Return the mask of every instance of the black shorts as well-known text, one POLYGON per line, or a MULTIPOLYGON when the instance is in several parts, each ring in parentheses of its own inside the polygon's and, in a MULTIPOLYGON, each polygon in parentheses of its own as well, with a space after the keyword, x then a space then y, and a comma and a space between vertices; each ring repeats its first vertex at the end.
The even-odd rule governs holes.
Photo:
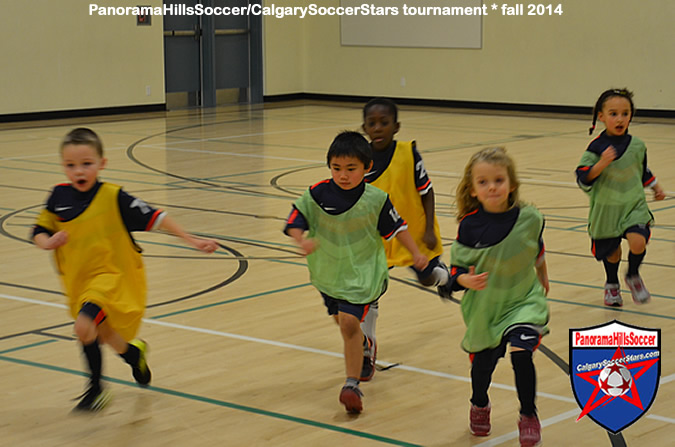
POLYGON ((419 281, 422 281, 427 278, 432 274, 434 268, 440 265, 440 255, 428 261, 427 267, 423 270, 420 271, 413 266, 408 267, 415 272, 419 281))
POLYGON ((371 306, 376 306, 379 298, 368 304, 355 304, 344 300, 333 298, 321 292, 320 292, 322 296, 329 315, 336 315, 340 312, 349 314, 354 316, 361 322, 363 322, 371 306))
POLYGON ((636 233, 642 235, 648 243, 651 235, 651 230, 649 225, 638 225, 628 228, 621 237, 602 239, 591 239, 591 250, 597 261, 602 261, 612 254, 619 248, 622 239, 626 239, 626 234, 631 233, 636 233))
POLYGON ((91 318, 97 326, 101 324, 108 317, 105 313, 98 305, 91 302, 85 302, 80 310, 79 314, 83 314, 91 318))
POLYGON ((499 359, 505 356, 507 344, 516 347, 533 352, 538 348, 541 342, 542 334, 532 325, 516 325, 509 328, 503 336, 500 345, 495 348, 489 349, 479 352, 469 354, 472 364, 475 357, 478 356, 492 364, 496 364, 499 359))

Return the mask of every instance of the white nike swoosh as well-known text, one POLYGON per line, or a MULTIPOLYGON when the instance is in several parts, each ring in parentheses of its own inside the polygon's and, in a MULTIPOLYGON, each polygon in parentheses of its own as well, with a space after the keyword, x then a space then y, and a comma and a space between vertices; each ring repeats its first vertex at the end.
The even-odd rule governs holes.
POLYGON ((533 335, 531 336, 526 336, 525 334, 521 334, 520 337, 521 340, 525 341, 537 338, 538 337, 533 335))
POLYGON ((67 210, 72 209, 72 206, 69 206, 65 207, 55 207, 55 211, 58 212, 59 212, 67 210))
POLYGON ((332 211, 336 210, 336 208, 332 207, 324 207, 324 210, 328 211, 332 211))

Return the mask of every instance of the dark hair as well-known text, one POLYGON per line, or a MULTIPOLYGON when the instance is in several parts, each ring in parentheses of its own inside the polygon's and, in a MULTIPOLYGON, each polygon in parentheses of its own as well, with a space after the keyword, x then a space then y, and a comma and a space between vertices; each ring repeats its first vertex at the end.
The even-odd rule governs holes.
POLYGON ((603 92, 597 100, 593 110, 593 118, 592 125, 589 129, 589 135, 593 135, 592 134, 595 128, 596 123, 599 112, 601 112, 605 102, 609 99, 613 97, 621 97, 625 98, 629 101, 631 109, 631 121, 635 111, 634 103, 632 99, 634 93, 625 88, 621 89, 610 89, 603 92))
POLYGON ((364 167, 368 168, 372 160, 372 150, 370 145, 364 137, 360 133, 352 131, 344 131, 337 135, 331 144, 327 154, 327 163, 329 167, 332 159, 339 157, 354 157, 363 162, 364 167))
POLYGON ((393 116, 394 122, 398 122, 398 109, 395 103, 389 99, 383 98, 373 98, 364 106, 363 111, 363 117, 364 121, 365 121, 368 110, 373 107, 379 105, 384 107, 388 109, 389 113, 393 116))
POLYGON ((94 148, 99 156, 103 158, 103 145, 101 140, 97 134, 93 130, 86 128, 77 128, 70 131, 63 139, 60 146, 61 152, 66 145, 88 145, 94 148))

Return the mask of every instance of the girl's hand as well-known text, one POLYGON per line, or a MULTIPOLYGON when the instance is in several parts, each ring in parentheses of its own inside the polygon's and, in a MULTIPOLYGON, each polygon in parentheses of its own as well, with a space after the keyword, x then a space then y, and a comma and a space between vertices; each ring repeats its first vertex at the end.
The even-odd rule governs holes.
POLYGON ((58 248, 66 244, 68 240, 68 234, 63 230, 54 234, 48 239, 46 244, 45 249, 50 250, 58 248))
POLYGON ((600 161, 602 162, 604 166, 608 166, 610 163, 616 159, 616 151, 614 147, 610 145, 602 152, 600 161))
POLYGON ((655 200, 661 200, 665 199, 666 195, 665 193, 659 184, 655 184, 652 188, 654 192, 654 196, 655 200))
POLYGON ((457 278, 458 282, 464 287, 468 289, 481 290, 485 289, 487 285, 488 277, 488 271, 480 274, 475 274, 475 266, 469 267, 469 272, 461 275, 457 278))
POLYGON ((420 271, 425 269, 428 265, 428 258, 424 254, 418 253, 413 256, 413 262, 416 269, 420 271))

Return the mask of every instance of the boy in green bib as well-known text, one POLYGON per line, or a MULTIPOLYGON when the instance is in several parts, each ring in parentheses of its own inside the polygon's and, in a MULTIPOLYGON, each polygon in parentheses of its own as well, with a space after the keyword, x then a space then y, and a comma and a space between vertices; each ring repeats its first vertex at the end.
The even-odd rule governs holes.
POLYGON ((645 143, 627 133, 628 127, 634 113, 633 93, 625 89, 611 89, 602 93, 595 105, 591 135, 598 119, 607 127, 596 139, 592 141, 583 155, 576 170, 578 184, 589 196, 590 202, 588 231, 592 240, 592 251, 596 259, 603 262, 607 278, 604 289, 604 305, 619 307, 623 305, 618 276, 619 265, 621 258, 621 238, 627 239, 629 244, 628 267, 625 277, 625 281, 636 304, 646 303, 651 299, 638 270, 646 254, 646 246, 651 234, 650 226, 654 220, 646 201, 644 188, 651 187, 656 200, 664 200, 665 193, 648 167, 645 143))
POLYGON ((472 389, 470 417, 470 430, 474 436, 487 436, 491 430, 490 415, 491 407, 488 395, 492 374, 499 359, 504 356, 508 345, 520 404, 519 434, 521 446, 536 446, 541 440, 541 429, 535 406, 536 388, 536 375, 532 357, 547 329, 549 311, 546 296, 549 286, 542 236, 545 220, 534 207, 520 203, 518 199, 519 184, 513 162, 502 147, 481 150, 471 158, 456 191, 459 225, 457 239, 451 249, 452 290, 466 290, 461 301, 461 310, 467 329, 461 344, 462 348, 470 354, 472 389))
POLYGON ((284 232, 296 241, 306 256, 312 284, 318 289, 328 310, 339 326, 344 343, 344 353, 347 378, 338 398, 349 413, 360 413, 363 407, 359 385, 364 359, 362 349, 372 343, 359 326, 373 305, 386 290, 388 282, 388 267, 382 239, 396 238, 411 252, 416 268, 424 269, 429 260, 421 253, 408 232, 406 223, 397 213, 385 192, 364 182, 364 176, 372 165, 371 147, 358 132, 343 132, 337 136, 329 148, 327 159, 332 178, 313 185, 296 201, 288 218, 284 232))

